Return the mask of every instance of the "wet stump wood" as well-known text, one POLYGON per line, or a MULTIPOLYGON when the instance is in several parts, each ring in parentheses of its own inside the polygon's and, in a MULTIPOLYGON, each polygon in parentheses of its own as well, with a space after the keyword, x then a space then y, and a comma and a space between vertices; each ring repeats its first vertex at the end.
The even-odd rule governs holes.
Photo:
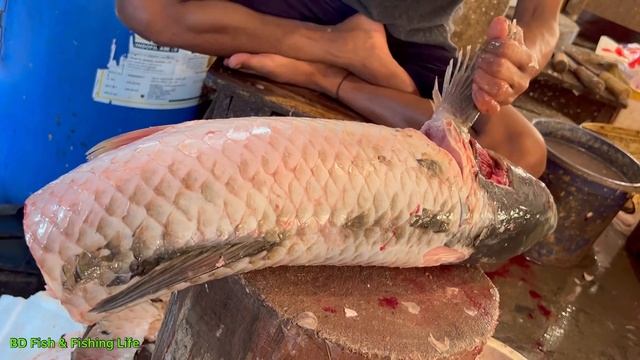
POLYGON ((483 345, 494 332, 498 315, 498 294, 493 284, 477 267, 449 267, 404 269, 373 267, 280 267, 226 278, 173 293, 154 351, 154 359, 378 359, 475 359, 483 345))

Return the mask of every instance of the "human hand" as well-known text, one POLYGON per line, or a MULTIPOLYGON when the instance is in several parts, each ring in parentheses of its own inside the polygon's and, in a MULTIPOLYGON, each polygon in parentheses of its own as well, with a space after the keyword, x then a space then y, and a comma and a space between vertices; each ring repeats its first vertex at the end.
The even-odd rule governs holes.
POLYGON ((480 112, 487 114, 494 114, 498 112, 501 106, 509 105, 528 88, 530 80, 539 72, 538 60, 534 52, 525 45, 522 29, 514 24, 511 33, 509 21, 504 17, 500 16, 495 18, 490 25, 487 34, 487 42, 479 55, 474 75, 474 80, 472 92, 474 101, 480 112))

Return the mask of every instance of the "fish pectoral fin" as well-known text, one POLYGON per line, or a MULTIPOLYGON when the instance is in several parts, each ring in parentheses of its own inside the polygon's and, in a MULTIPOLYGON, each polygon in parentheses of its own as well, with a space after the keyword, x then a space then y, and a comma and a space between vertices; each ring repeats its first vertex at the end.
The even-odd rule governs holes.
POLYGON ((99 143, 85 153, 87 160, 91 160, 105 153, 118 148, 161 131, 173 125, 164 125, 162 126, 156 126, 132 131, 115 136, 99 143))
POLYGON ((102 300, 90 310, 95 313, 103 313, 127 306, 149 297, 161 291, 184 282, 187 282, 201 276, 212 272, 224 266, 249 256, 253 256, 269 250, 275 246, 276 242, 265 240, 255 240, 255 241, 228 243, 194 249, 175 257, 159 266, 155 267, 146 274, 142 275, 138 281, 130 285, 121 291, 102 300))

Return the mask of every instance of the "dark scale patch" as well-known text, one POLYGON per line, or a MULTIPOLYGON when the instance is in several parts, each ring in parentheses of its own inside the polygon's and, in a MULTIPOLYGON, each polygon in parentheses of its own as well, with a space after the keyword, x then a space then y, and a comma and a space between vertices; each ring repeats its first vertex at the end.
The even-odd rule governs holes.
POLYGON ((436 233, 440 233, 445 232, 449 230, 451 214, 449 212, 435 213, 427 209, 422 209, 422 213, 414 215, 411 221, 410 226, 419 228, 428 229, 436 233))
POLYGON ((365 225, 365 215, 364 213, 356 216, 350 219, 346 222, 345 221, 344 227, 350 229, 354 230, 358 230, 362 229, 365 225))
POLYGON ((381 155, 380 154, 377 158, 378 161, 383 164, 389 166, 393 163, 392 162, 388 157, 381 155))
POLYGON ((64 264, 62 267, 62 280, 63 278, 62 284, 64 289, 69 290, 73 289, 74 288, 76 283, 77 283, 77 279, 76 272, 72 270, 72 267, 68 264, 64 264))
POLYGON ((93 256, 89 253, 85 252, 77 257, 77 263, 75 271, 75 281, 78 282, 86 280, 93 280, 98 278, 100 274, 100 266, 101 262, 98 257, 93 256))
POLYGON ((434 160, 430 159, 416 159, 417 163, 422 167, 426 169, 433 174, 436 175, 441 173, 441 168, 438 162, 434 160))
POLYGON ((118 274, 105 286, 110 287, 124 285, 130 281, 130 274, 118 274))

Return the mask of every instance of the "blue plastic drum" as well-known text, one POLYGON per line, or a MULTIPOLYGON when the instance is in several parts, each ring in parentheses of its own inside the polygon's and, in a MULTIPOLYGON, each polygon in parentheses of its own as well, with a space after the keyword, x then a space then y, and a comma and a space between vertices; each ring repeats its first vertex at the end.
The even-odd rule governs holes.
POLYGON ((116 19, 114 1, 58 0, 0 0, 0 25, 1 29, 0 52, 0 204, 21 204, 32 193, 85 161, 85 152, 100 141, 126 131, 157 125, 175 123, 197 118, 200 114, 200 97, 202 85, 210 59, 206 56, 174 48, 160 47, 130 32, 116 19))

